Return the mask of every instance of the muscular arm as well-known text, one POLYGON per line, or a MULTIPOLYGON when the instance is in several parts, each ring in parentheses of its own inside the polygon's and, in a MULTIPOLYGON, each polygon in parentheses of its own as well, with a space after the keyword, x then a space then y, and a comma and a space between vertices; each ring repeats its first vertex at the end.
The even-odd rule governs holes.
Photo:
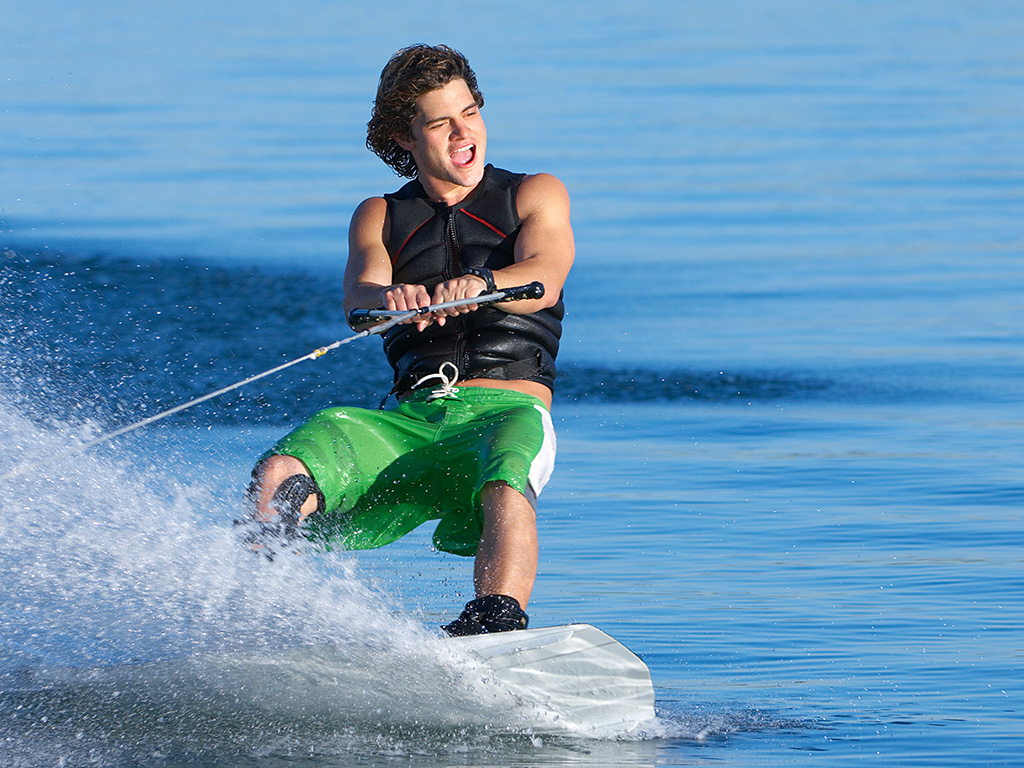
POLYGON ((548 174, 536 174, 523 180, 517 195, 517 206, 522 225, 516 244, 515 263, 494 273, 495 283, 500 288, 507 288, 538 281, 545 285, 545 295, 541 300, 512 302, 500 305, 501 309, 515 314, 528 314, 553 305, 557 302, 574 259, 574 239, 570 221, 570 200, 564 185, 556 178, 548 174))
POLYGON ((387 214, 386 201, 382 198, 370 198, 361 203, 354 212, 349 229, 349 255, 344 276, 344 309, 346 314, 355 309, 373 309, 385 306, 384 295, 387 290, 393 287, 391 262, 386 248, 385 229, 387 214))

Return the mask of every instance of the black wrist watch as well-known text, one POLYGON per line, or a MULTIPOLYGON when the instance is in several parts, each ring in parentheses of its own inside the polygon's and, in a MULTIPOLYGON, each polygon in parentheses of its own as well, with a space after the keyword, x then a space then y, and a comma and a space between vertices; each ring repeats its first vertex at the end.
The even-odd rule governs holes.
POLYGON ((494 281, 492 270, 486 267, 476 268, 474 267, 464 268, 464 274, 472 275, 484 280, 486 285, 485 292, 489 294, 494 293, 498 290, 494 281))

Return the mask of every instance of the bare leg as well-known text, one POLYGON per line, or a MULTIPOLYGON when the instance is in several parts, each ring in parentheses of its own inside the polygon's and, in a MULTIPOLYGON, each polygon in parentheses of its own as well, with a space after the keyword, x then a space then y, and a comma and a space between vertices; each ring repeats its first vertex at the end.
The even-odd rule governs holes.
POLYGON ((535 582, 538 564, 538 542, 535 511, 524 496, 502 481, 485 484, 482 494, 484 521, 483 532, 476 556, 474 572, 475 592, 478 597, 486 595, 505 595, 515 598, 525 611, 535 582))

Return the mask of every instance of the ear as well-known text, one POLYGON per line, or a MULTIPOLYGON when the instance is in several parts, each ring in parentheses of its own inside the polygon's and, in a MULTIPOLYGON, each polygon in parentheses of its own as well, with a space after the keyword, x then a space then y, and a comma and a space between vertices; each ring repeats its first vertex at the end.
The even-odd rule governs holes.
POLYGON ((396 133, 391 135, 394 140, 401 148, 411 152, 415 146, 415 141, 408 135, 403 135, 396 133))

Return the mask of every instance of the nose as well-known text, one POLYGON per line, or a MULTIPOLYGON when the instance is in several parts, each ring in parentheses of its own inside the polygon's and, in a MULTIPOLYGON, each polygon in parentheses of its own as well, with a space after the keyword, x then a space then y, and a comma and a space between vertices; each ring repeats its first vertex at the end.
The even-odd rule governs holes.
POLYGON ((460 118, 455 118, 450 122, 451 129, 450 133, 453 138, 460 138, 466 136, 468 133, 468 127, 465 121, 460 118))

